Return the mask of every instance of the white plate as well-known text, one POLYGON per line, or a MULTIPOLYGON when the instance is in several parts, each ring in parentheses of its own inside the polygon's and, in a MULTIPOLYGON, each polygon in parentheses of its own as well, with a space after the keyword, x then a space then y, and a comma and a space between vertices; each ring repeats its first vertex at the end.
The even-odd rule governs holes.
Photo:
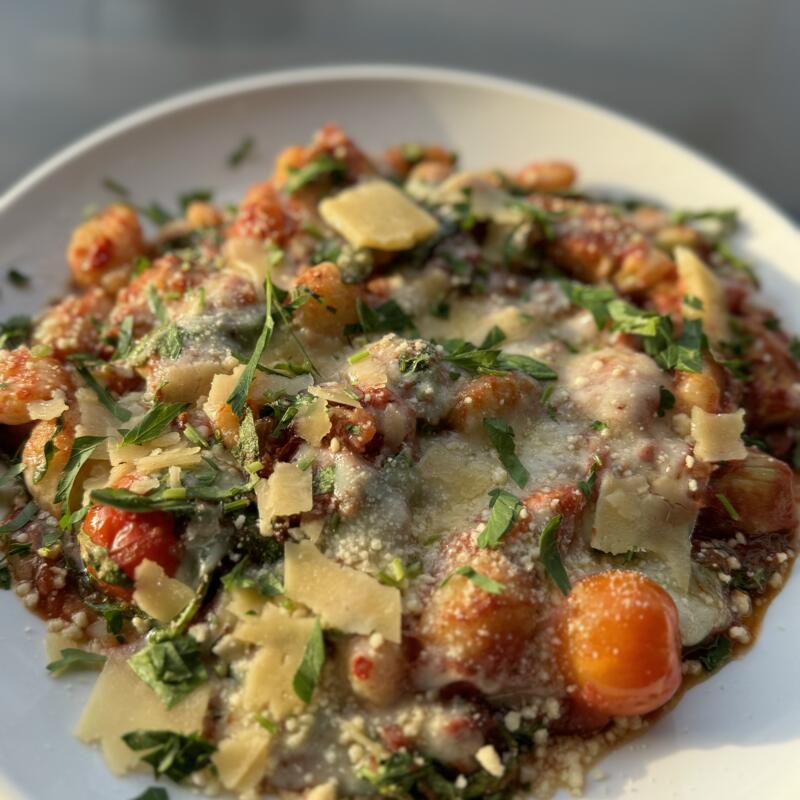
MULTIPOLYGON (((136 113, 78 142, 33 172, 0 199, 0 266, 13 263, 33 276, 32 290, 18 291, 3 285, 0 316, 33 311, 61 292, 67 275, 63 254, 69 233, 86 205, 111 199, 99 184, 107 175, 132 188, 138 201, 171 201, 180 190, 212 186, 221 200, 238 200, 245 186, 268 175, 274 155, 286 144, 304 141, 324 121, 339 121, 367 151, 405 140, 439 141, 459 151, 466 166, 517 165, 536 157, 563 157, 579 165, 582 186, 643 194, 680 207, 738 207, 747 225, 743 246, 761 265, 766 299, 793 329, 800 330, 800 308, 795 299, 800 277, 800 237, 791 223, 755 192, 707 160, 634 122, 559 94, 485 76, 424 68, 359 66, 302 70, 237 80, 172 99, 136 113), (257 138, 258 156, 232 172, 225 158, 248 133, 257 138)), ((800 655, 800 577, 775 600, 754 650, 697 688, 641 738, 605 758, 600 767, 609 777, 589 783, 587 797, 707 798, 797 798, 800 794, 800 697, 797 674, 800 655)), ((142 775, 116 779, 108 775, 99 755, 70 736, 92 680, 88 675, 52 680, 44 673, 43 627, 10 593, 1 598, 0 645, 4 654, 0 690, 0 765, 6 780, 20 796, 35 800, 100 800, 132 798, 153 781, 142 775)), ((170 787, 171 798, 190 796, 170 787)))

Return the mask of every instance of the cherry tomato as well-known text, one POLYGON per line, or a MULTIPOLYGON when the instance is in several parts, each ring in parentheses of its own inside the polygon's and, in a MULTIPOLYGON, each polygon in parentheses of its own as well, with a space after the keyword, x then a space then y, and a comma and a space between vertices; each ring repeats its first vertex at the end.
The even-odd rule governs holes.
POLYGON ((578 686, 577 701, 598 712, 610 715, 634 715, 647 713, 660 707, 674 695, 681 683, 681 646, 677 608, 667 592, 647 577, 635 571, 613 570, 584 578, 573 586, 565 604, 563 635, 563 660, 568 679, 578 686))
POLYGON ((106 549, 108 555, 128 578, 133 579, 136 568, 143 560, 148 559, 159 564, 169 576, 174 575, 179 563, 179 543, 175 535, 172 515, 165 512, 150 512, 146 513, 126 511, 103 505, 95 505, 90 508, 83 523, 83 532, 96 544, 106 549))

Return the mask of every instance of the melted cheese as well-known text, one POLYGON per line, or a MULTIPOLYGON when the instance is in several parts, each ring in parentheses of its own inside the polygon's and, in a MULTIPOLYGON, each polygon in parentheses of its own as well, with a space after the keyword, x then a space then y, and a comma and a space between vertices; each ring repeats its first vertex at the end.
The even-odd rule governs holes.
POLYGON ((395 588, 383 585, 365 573, 341 565, 327 558, 311 542, 290 543, 285 544, 285 591, 289 598, 307 606, 320 616, 325 627, 366 635, 376 632, 393 642, 399 642, 401 637, 401 599, 399 591, 395 588))

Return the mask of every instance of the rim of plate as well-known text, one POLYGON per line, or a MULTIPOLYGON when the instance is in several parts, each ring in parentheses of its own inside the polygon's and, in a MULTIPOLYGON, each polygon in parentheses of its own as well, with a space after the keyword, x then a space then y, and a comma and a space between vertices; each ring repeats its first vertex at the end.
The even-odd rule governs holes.
POLYGON ((456 86, 492 89, 531 98, 543 99, 602 116, 636 129, 706 164, 742 187, 792 230, 798 231, 798 225, 784 210, 737 174, 700 150, 634 117, 571 94, 525 81, 467 69, 385 62, 365 62, 348 64, 332 64, 255 73, 221 81, 176 94, 143 106, 93 130, 64 147, 25 174, 0 196, 0 214, 4 213, 21 196, 43 182, 62 166, 100 144, 157 119, 225 97, 273 87, 346 80, 361 81, 373 79, 386 80, 414 80, 429 83, 450 83, 456 86))

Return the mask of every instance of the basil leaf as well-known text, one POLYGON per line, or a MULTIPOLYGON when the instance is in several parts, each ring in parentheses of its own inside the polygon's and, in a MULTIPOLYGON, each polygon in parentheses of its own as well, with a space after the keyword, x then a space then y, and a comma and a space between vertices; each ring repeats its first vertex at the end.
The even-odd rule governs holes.
POLYGON ((565 597, 570 593, 571 585, 563 564, 556 539, 556 533, 562 522, 562 515, 556 515, 547 522, 541 534, 539 544, 541 560, 547 573, 565 597))
POLYGON ((489 492, 490 499, 490 515, 485 527, 479 536, 477 542, 478 546, 482 548, 496 548, 502 539, 515 523, 524 507, 519 499, 505 490, 495 489, 489 492))
POLYGON ((498 582, 483 574, 478 572, 471 565, 467 565, 459 568, 450 573, 440 585, 444 586, 449 582, 451 578, 457 575, 465 577, 476 586, 486 592, 493 595, 501 594, 506 588, 504 584, 498 582))
POLYGON ((144 416, 142 420, 125 434, 122 441, 122 445, 133 444, 141 444, 157 437, 168 427, 177 416, 189 407, 191 403, 177 402, 158 403, 144 416))
POLYGON ((289 167, 285 187, 286 192, 291 194, 323 177, 329 176, 335 178, 341 178, 346 174, 347 166, 345 162, 334 158, 326 153, 320 153, 301 168, 289 167))
POLYGON ((103 436, 82 436, 74 440, 68 460, 60 477, 59 478, 54 499, 55 503, 68 503, 72 488, 79 472, 99 444, 107 438, 103 436))
POLYGON ((325 660, 325 646, 323 633, 319 619, 317 619, 310 637, 306 645, 301 663, 293 679, 293 686, 295 693, 306 705, 311 701, 314 690, 319 680, 325 660))
POLYGON ((497 452, 501 462, 508 473, 519 487, 523 488, 530 478, 529 472, 520 461, 515 451, 515 436, 513 428, 503 420, 490 417, 483 417, 483 426, 497 452))
POLYGON ((252 136, 245 136, 235 150, 232 151, 227 158, 227 165, 232 168, 238 167, 252 152, 256 143, 252 136))
POLYGON ((164 775, 179 783, 191 774, 204 768, 210 763, 211 756, 215 751, 215 746, 197 733, 185 734, 161 730, 137 730, 125 734, 121 737, 130 749, 137 751, 149 751, 140 759, 152 767, 156 777, 164 775))
POLYGON ((118 420, 122 422, 128 421, 132 416, 131 412, 118 404, 111 396, 107 389, 96 380, 87 367, 79 362, 74 362, 74 366, 85 382, 92 390, 95 394, 99 402, 118 420))
POLYGON ((494 325, 488 332, 479 346, 479 349, 492 349, 507 338, 503 330, 496 325, 494 325))
POLYGON ((259 361, 269 342, 274 328, 274 322, 272 314, 273 300, 273 288, 269 275, 265 281, 265 316, 262 330, 256 343, 253 351, 242 374, 233 390, 227 399, 228 403, 239 418, 243 416, 247 400, 248 393, 259 361))
POLYGON ((106 656, 96 653, 86 651, 76 648, 65 648, 60 650, 61 658, 47 664, 47 670, 55 675, 59 675, 71 671, 87 670, 100 668, 107 661, 106 656))
POLYGON ((37 504, 31 500, 10 520, 4 523, 0 528, 0 535, 4 535, 17 532, 22 528, 35 516, 39 509, 37 504))
POLYGON ((253 589, 264 597, 275 597, 283 594, 284 588, 279 580, 268 570, 252 575, 246 574, 246 570, 250 563, 250 556, 245 556, 226 574, 221 577, 221 581, 225 589, 229 592, 236 588, 253 589))
POLYGON ((139 678, 153 689, 168 709, 173 707, 196 688, 205 682, 208 676, 200 657, 200 652, 196 642, 191 636, 181 635, 164 641, 150 642, 141 650, 128 659, 128 663, 139 678))

